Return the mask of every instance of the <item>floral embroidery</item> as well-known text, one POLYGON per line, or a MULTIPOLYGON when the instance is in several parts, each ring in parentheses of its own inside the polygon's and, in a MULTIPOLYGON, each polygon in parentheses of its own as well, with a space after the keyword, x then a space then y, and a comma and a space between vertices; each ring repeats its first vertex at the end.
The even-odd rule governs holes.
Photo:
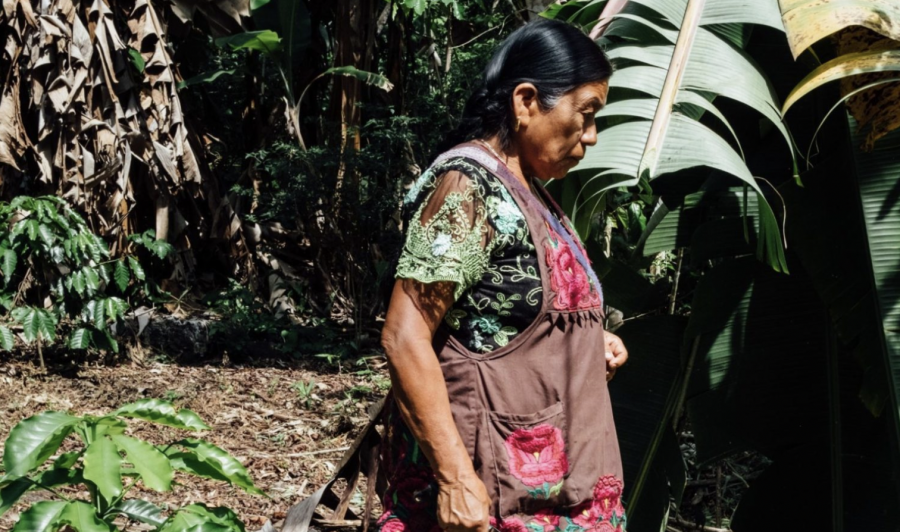
MULTIPOLYGON (((437 488, 434 476, 426 459, 419 450, 415 439, 402 420, 395 406, 386 410, 384 422, 388 438, 382 450, 386 471, 391 471, 388 488, 383 499, 384 512, 378 521, 375 530, 382 532, 441 532, 436 519, 437 509, 436 502, 437 488)), ((508 516, 500 520, 491 518, 491 525, 501 532, 625 532, 627 521, 621 498, 624 483, 612 474, 599 477, 591 492, 593 499, 573 508, 544 508, 531 515, 508 516)), ((521 429, 507 438, 507 451, 512 446, 510 471, 528 486, 563 477, 569 467, 563 451, 562 431, 545 423, 529 430, 521 429), (543 456, 552 456, 555 451, 566 462, 542 468, 534 464, 543 456), (531 463, 514 465, 512 457, 519 455, 522 463, 531 458, 531 463)))
POLYGON ((404 532, 407 530, 405 524, 400 520, 396 518, 390 518, 380 525, 381 532, 404 532))
POLYGON ((471 339, 471 346, 477 351, 484 351, 487 346, 484 345, 484 337, 477 331, 473 331, 471 339))
POLYGON ((573 310, 590 308, 600 306, 600 298, 596 288, 592 286, 591 280, 577 260, 573 251, 563 239, 548 227, 550 235, 550 241, 546 248, 546 261, 551 271, 550 275, 551 287, 556 296, 553 300, 554 307, 558 310, 573 310))
POLYGON ((492 517, 490 520, 490 525, 501 532, 530 532, 524 523, 520 519, 512 517, 513 518, 507 518, 498 523, 496 519, 492 517))
POLYGON ((500 232, 506 234, 514 234, 519 228, 519 223, 524 220, 522 213, 515 204, 506 200, 498 202, 496 209, 495 216, 493 217, 495 224, 500 232))
POLYGON ((443 532, 440 527, 436 522, 432 523, 424 523, 422 519, 414 519, 410 521, 409 525, 402 519, 386 514, 378 522, 377 526, 380 532, 443 532), (425 528, 419 528, 423 526, 425 528))
POLYGON ((431 251, 433 256, 438 257, 445 255, 451 246, 452 242, 450 234, 442 232, 437 235, 432 243, 431 251))
POLYGON ((600 477, 593 490, 594 501, 600 506, 600 513, 603 519, 610 519, 614 512, 624 516, 624 511, 621 504, 621 497, 623 486, 623 482, 611 475, 600 477))
POLYGON ((533 520, 527 525, 538 532, 553 532, 557 530, 560 523, 561 517, 548 509, 544 509, 537 512, 536 513, 533 520))
POLYGON ((473 327, 478 327, 484 334, 494 334, 500 331, 501 327, 498 316, 493 315, 484 315, 472 319, 471 323, 473 327))
POLYGON ((475 352, 487 353, 506 345, 535 319, 540 309, 542 288, 535 250, 525 216, 500 179, 469 159, 454 158, 429 168, 411 186, 404 200, 404 225, 407 229, 406 241, 397 266, 397 277, 413 278, 425 283, 445 281, 455 282, 455 302, 444 317, 445 324, 466 347, 475 352), (457 172, 451 179, 459 180, 451 183, 442 181, 449 171, 457 172))
POLYGON ((596 522, 602 518, 599 506, 594 499, 577 506, 571 511, 570 518, 572 522, 580 526, 588 529, 592 527, 596 522))
POLYGON ((510 530, 532 532, 624 532, 627 522, 624 510, 621 503, 622 481, 611 475, 605 475, 600 478, 592 490, 594 498, 568 510, 547 508, 540 510, 529 516, 509 516, 500 521, 501 525, 496 525, 493 519, 492 524, 500 530, 510 530), (524 523, 524 529, 520 527, 520 523, 524 523), (503 528, 508 523, 510 528, 503 528))
POLYGON ((563 477, 568 471, 569 464, 565 451, 565 443, 560 429, 549 424, 542 424, 530 429, 518 429, 508 436, 505 443, 509 459, 508 461, 510 473, 524 484, 535 489, 528 490, 529 494, 536 498, 548 498, 559 493, 563 482, 563 477))

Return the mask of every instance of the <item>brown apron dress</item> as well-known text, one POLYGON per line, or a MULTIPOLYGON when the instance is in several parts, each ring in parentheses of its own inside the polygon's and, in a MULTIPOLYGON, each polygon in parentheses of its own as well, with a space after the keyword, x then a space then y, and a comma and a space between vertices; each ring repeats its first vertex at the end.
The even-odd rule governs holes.
MULTIPOLYGON (((501 531, 536 532, 589 530, 619 532, 625 530, 625 514, 621 503, 622 467, 607 384, 601 289, 569 222, 543 188, 536 185, 548 205, 558 212, 555 218, 499 161, 476 143, 466 143, 440 156, 436 162, 462 156, 478 163, 500 179, 523 212, 538 253, 543 300, 536 320, 506 345, 488 353, 471 352, 442 325, 432 341, 444 375, 455 424, 492 501, 492 526, 501 531)), ((434 519, 436 492, 427 462, 416 456, 417 470, 400 465, 419 449, 394 408, 388 408, 387 433, 381 463, 389 483, 384 501, 386 510, 378 525, 383 532, 439 530, 434 519)))

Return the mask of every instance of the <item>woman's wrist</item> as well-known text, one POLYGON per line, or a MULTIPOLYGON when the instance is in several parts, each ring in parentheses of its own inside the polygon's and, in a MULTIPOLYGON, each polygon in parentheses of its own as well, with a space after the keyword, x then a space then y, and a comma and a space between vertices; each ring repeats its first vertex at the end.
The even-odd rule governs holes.
POLYGON ((448 485, 453 484, 463 483, 477 477, 471 460, 466 453, 464 459, 458 458, 446 463, 439 463, 434 465, 435 478, 438 484, 448 485))

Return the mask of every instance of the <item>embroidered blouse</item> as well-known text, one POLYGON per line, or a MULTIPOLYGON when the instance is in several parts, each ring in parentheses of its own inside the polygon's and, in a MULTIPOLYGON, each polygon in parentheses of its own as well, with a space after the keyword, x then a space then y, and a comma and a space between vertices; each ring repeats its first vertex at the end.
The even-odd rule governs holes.
POLYGON ((396 276, 415 279, 424 283, 446 281, 455 283, 455 301, 443 321, 470 351, 488 352, 505 345, 532 322, 540 309, 542 287, 535 248, 523 213, 499 179, 471 160, 456 157, 434 166, 419 177, 404 199, 404 218, 407 228, 407 238, 399 259, 396 276))

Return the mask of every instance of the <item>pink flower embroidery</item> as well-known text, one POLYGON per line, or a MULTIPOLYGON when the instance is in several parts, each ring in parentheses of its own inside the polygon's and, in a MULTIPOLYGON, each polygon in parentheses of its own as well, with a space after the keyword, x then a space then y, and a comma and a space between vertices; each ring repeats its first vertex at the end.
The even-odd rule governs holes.
POLYGON ((595 503, 599 506, 601 514, 604 519, 609 519, 614 511, 620 516, 624 513, 622 509, 620 500, 623 487, 623 482, 612 475, 604 475, 598 480, 593 490, 594 499, 595 503))
POLYGON ((592 528, 588 529, 592 532, 617 532, 622 529, 613 526, 610 522, 606 521, 601 521, 603 522, 598 523, 592 528))
POLYGON ((586 529, 592 529, 602 517, 600 505, 595 501, 587 501, 573 508, 570 514, 570 518, 572 522, 586 529))
POLYGON ((600 305, 599 293, 591 286, 590 278, 576 258, 574 252, 565 241, 548 228, 551 239, 550 245, 546 246, 546 261, 550 270, 550 280, 551 288, 556 295, 553 302, 556 310, 571 310, 591 308, 600 305))
POLYGON ((525 524, 518 518, 512 518, 503 519, 498 525, 498 521, 493 516, 490 520, 490 525, 502 532, 529 532, 529 531, 525 524))
POLYGON ((399 519, 395 518, 392 518, 385 521, 381 527, 381 532, 406 532, 407 528, 405 524, 399 519))
POLYGON ((528 525, 536 525, 542 527, 543 532, 553 532, 558 529, 560 521, 560 516, 553 513, 552 510, 547 509, 543 509, 536 512, 532 520, 528 525))
POLYGON ((530 429, 518 429, 508 436, 505 443, 509 458, 509 469, 511 474, 528 486, 535 487, 558 483, 568 471, 568 461, 565 451, 565 443, 560 429, 547 424, 542 424, 530 429))

